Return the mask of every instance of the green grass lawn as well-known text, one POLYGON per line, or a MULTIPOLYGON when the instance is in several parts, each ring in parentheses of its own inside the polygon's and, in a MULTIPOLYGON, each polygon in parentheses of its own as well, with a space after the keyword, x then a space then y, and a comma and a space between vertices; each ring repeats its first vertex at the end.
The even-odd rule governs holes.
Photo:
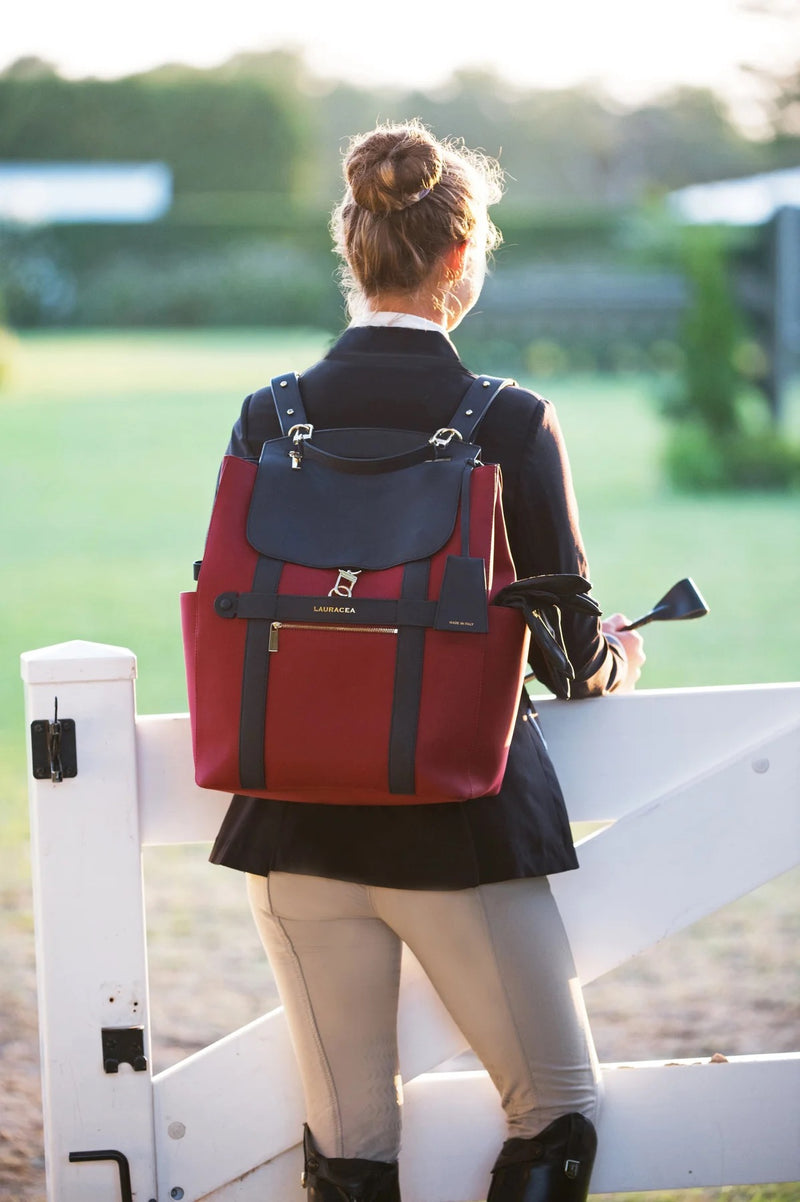
MULTIPOLYGON (((139 659, 138 702, 141 713, 186 709, 178 615, 178 593, 192 587, 191 564, 202 552, 218 464, 243 396, 280 370, 303 369, 325 350, 331 336, 320 332, 192 332, 41 333, 20 335, 0 402, 3 597, 0 645, 0 783, 6 841, 21 838, 25 827, 25 772, 20 652, 76 638, 130 647, 139 659)), ((618 608, 633 616, 649 608, 676 579, 691 574, 710 604, 711 615, 699 622, 648 627, 644 688, 800 680, 800 507, 796 497, 750 496, 699 499, 672 496, 661 477, 659 459, 663 428, 653 400, 653 382, 645 378, 586 376, 547 382, 566 433, 596 594, 607 613, 618 608)))

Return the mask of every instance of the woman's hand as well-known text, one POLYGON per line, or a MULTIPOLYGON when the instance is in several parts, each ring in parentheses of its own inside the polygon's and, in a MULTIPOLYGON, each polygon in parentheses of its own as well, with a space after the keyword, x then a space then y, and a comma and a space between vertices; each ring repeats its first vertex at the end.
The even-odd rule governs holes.
POLYGON ((621 645, 625 653, 627 662, 627 671, 624 681, 613 691, 618 692, 629 692, 633 690, 641 675, 641 669, 646 659, 643 647, 643 639, 637 630, 627 631, 623 629, 630 621, 628 617, 619 613, 615 613, 602 622, 603 633, 621 645))

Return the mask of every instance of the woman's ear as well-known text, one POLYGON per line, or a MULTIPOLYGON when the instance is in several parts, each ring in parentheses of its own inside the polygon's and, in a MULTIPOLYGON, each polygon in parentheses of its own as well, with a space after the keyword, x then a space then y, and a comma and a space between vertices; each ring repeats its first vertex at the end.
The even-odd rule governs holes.
POLYGON ((444 265, 450 280, 455 281, 461 278, 464 273, 469 242, 466 240, 455 244, 446 251, 443 257, 444 265))

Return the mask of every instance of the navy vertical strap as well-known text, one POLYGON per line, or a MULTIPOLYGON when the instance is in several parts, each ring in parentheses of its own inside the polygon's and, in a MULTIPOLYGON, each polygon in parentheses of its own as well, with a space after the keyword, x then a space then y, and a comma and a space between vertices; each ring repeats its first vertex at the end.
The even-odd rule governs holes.
POLYGON ((448 428, 457 430, 465 442, 470 442, 477 427, 496 397, 503 388, 517 384, 515 380, 488 376, 480 376, 473 381, 452 418, 448 424, 448 428))
MULTIPOLYGON (((262 620, 248 620, 243 664, 239 759, 240 781, 243 790, 261 790, 266 787, 265 764, 265 720, 270 656, 269 651, 270 622, 262 620)), ((283 565, 281 561, 260 556, 254 574, 252 591, 276 594, 283 565)))
POLYGON ((471 510, 471 475, 474 464, 469 460, 463 467, 460 502, 461 556, 468 557, 470 553, 469 548, 470 520, 471 510))
MULTIPOLYGON (((405 626, 398 631, 394 690, 390 734, 388 773, 389 792, 393 794, 413 794, 415 790, 415 759, 421 695, 425 639, 425 628, 405 626)), ((430 560, 416 560, 405 565, 401 594, 404 599, 427 599, 430 560)))
POLYGON ((273 378, 271 382, 271 389, 274 403, 283 436, 287 436, 293 426, 299 424, 306 424, 307 420, 299 388, 298 377, 297 373, 289 373, 273 378))

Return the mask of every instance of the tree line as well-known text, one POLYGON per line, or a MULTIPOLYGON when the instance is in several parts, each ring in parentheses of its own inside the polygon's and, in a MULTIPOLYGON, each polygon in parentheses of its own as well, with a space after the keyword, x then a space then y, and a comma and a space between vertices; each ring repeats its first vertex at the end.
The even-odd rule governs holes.
MULTIPOLYGON (((340 190, 340 154, 345 139, 382 121, 419 117, 440 136, 457 136, 499 158, 510 179, 507 205, 522 209, 582 209, 633 204, 682 185, 785 166, 797 162, 800 137, 785 122, 785 110, 776 105, 772 135, 756 141, 739 129, 718 97, 708 90, 683 88, 632 109, 623 109, 587 86, 551 91, 513 87, 494 72, 458 71, 446 86, 430 92, 369 89, 313 79, 296 53, 275 51, 240 55, 211 70, 172 65, 119 79, 63 79, 52 66, 38 59, 21 59, 0 74, 0 161, 165 161, 173 171, 177 212, 193 198, 206 197, 206 215, 242 212, 246 195, 282 198, 294 209, 327 209, 340 190)), ((790 96, 793 81, 784 81, 784 91, 790 96)))

